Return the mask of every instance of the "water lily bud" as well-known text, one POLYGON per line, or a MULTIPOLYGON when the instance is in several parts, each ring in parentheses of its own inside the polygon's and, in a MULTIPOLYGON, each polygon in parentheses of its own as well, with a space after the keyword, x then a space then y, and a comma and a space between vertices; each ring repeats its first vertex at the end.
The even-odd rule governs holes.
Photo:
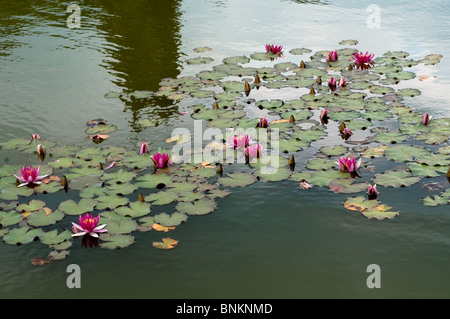
POLYGON ((219 106, 217 102, 215 102, 213 106, 214 109, 219 109, 219 106))
POLYGON ((299 68, 305 68, 305 64, 303 60, 302 60, 299 66, 299 68))
POLYGON ((290 159, 289 157, 288 165, 292 166, 295 165, 295 159, 293 155, 291 155, 290 159))
POLYGON ((67 176, 63 176, 61 184, 63 187, 68 187, 68 181, 66 177, 67 176))
POLYGON ((290 123, 294 123, 295 121, 295 117, 292 115, 291 114, 289 121, 290 123))
POLYGON ((223 171, 222 163, 221 165, 220 162, 217 166, 216 172, 221 175, 222 175, 223 171))
POLYGON ((44 145, 43 147, 40 143, 39 145, 38 143, 37 150, 38 155, 45 155, 46 153, 46 149, 45 151, 44 145))
POLYGON ((254 82, 256 83, 260 83, 261 82, 260 78, 258 74, 256 74, 255 77, 254 82))
POLYGON ((144 195, 143 197, 142 193, 139 193, 138 197, 138 201, 143 202, 145 202, 144 195))
POLYGON ((311 95, 315 95, 316 92, 315 91, 313 87, 310 88, 310 93, 311 95))
POLYGON ((321 76, 318 76, 316 80, 316 83, 320 85, 322 84, 322 81, 321 76))
POLYGON ((244 89, 246 92, 251 90, 249 83, 246 81, 245 80, 244 89))
POLYGON ((100 163, 99 162, 98 167, 100 170, 103 170, 103 165, 104 164, 100 163))

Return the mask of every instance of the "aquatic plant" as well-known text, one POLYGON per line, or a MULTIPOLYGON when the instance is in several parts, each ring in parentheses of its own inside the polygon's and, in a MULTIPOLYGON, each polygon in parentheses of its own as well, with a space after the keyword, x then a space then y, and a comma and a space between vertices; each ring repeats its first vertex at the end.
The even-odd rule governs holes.
POLYGON ((38 185, 40 184, 42 179, 46 177, 48 175, 43 175, 39 176, 40 167, 38 166, 33 168, 32 164, 28 167, 23 166, 20 170, 21 177, 14 174, 14 176, 19 180, 23 182, 17 186, 20 187, 27 185, 34 185, 32 184, 38 185))
POLYGON ((169 154, 167 154, 163 152, 157 152, 151 156, 151 158, 153 161, 156 168, 166 168, 172 164, 172 160, 169 154))
POLYGON ((99 214, 95 219, 94 216, 88 213, 87 212, 84 216, 80 215, 79 218, 79 224, 72 222, 73 227, 72 228, 74 237, 78 236, 89 235, 93 237, 98 237, 98 234, 107 232, 106 224, 98 225, 100 218, 99 214))

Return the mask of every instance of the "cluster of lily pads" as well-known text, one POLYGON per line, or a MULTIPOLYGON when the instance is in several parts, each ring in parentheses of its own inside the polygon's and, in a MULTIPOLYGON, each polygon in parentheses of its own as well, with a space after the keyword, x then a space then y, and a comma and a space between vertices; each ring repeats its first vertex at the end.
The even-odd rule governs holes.
MULTIPOLYGON (((266 45, 266 52, 259 52, 246 56, 234 56, 223 59, 222 63, 191 76, 163 79, 157 92, 146 91, 129 93, 109 92, 104 97, 123 99, 149 99, 155 96, 187 104, 189 109, 181 115, 204 121, 207 127, 220 129, 222 133, 215 135, 213 151, 201 162, 189 161, 175 162, 170 150, 174 143, 182 145, 190 142, 190 136, 167 136, 164 147, 155 151, 145 141, 131 150, 121 146, 101 147, 101 143, 117 128, 101 119, 89 121, 86 133, 97 145, 86 148, 70 145, 58 145, 35 134, 30 138, 16 138, 0 143, 1 152, 19 152, 26 155, 26 163, 0 165, 0 235, 6 244, 27 244, 37 240, 51 249, 49 256, 36 264, 66 257, 72 244, 79 236, 84 247, 100 246, 109 250, 126 247, 134 243, 133 232, 158 231, 169 232, 188 220, 189 216, 209 214, 216 209, 218 199, 227 196, 233 187, 245 187, 257 182, 274 182, 288 180, 299 183, 299 192, 316 187, 329 188, 332 192, 352 195, 343 201, 344 208, 361 212, 365 217, 378 219, 393 218, 400 213, 377 200, 381 186, 396 188, 410 186, 428 178, 437 178, 441 181, 427 184, 440 193, 420 199, 427 207, 450 204, 450 192, 445 177, 450 178, 449 118, 432 119, 406 105, 405 99, 421 94, 416 88, 400 89, 394 87, 401 81, 416 78, 415 74, 407 69, 421 63, 432 65, 439 62, 441 55, 430 55, 420 60, 408 59, 408 53, 399 51, 386 53, 378 57, 351 48, 314 52, 305 48, 291 49, 290 55, 306 57, 297 62, 277 62, 283 55, 282 46, 266 45), (382 172, 370 162, 375 159, 402 164, 382 172), (270 137, 265 145, 249 143, 260 135, 277 130, 278 135, 270 137), (241 152, 246 158, 245 163, 233 163, 222 150, 231 147, 233 159, 241 152), (254 129, 254 136, 234 134, 239 130, 254 129), (156 207, 167 207, 171 211, 154 213, 156 207), (251 62, 264 63, 262 67, 245 66, 251 62), (277 153, 263 152, 277 148, 277 153)), ((168 249, 177 246, 178 240, 166 237, 152 245, 157 248, 168 249)), ((215 60, 205 55, 188 59, 187 64, 208 64, 215 60)), ((151 130, 159 120, 142 118, 138 124, 151 130)), ((212 49, 203 47, 193 50, 202 55, 212 49)), ((358 41, 346 40, 339 45, 356 45, 358 41)), ((192 149, 192 157, 203 150, 192 149)))

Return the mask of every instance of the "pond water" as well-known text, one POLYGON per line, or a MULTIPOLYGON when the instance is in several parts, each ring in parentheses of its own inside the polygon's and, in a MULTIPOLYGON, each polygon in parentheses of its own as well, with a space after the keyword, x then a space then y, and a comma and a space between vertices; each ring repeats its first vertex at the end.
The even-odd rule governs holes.
MULTIPOLYGON (((81 28, 68 28, 67 23, 69 1, 3 1, 0 5, 0 92, 0 142, 37 133, 46 139, 66 145, 95 146, 85 133, 88 120, 103 118, 118 128, 100 146, 120 146, 137 150, 142 141, 149 141, 152 150, 162 146, 175 128, 193 128, 193 118, 183 114, 193 103, 188 99, 176 101, 160 96, 143 99, 105 99, 107 92, 159 91, 162 79, 191 76, 220 64, 224 58, 263 52, 265 43, 279 44, 285 48, 284 62, 308 61, 309 55, 296 56, 288 53, 293 48, 308 48, 313 52, 343 48, 339 41, 350 39, 358 40, 357 49, 380 56, 389 51, 407 51, 410 59, 418 60, 429 54, 440 54, 444 56, 437 65, 419 64, 411 69, 418 76, 436 77, 434 81, 420 81, 418 77, 398 84, 397 88, 413 88, 421 90, 420 96, 404 99, 404 103, 421 113, 428 112, 436 119, 448 116, 450 109, 448 90, 450 83, 450 63, 446 57, 450 52, 449 20, 450 4, 446 1, 376 1, 380 15, 379 26, 368 27, 370 1, 246 1, 228 0, 76 1, 81 9, 81 28), (209 56, 215 60, 207 64, 187 64, 186 60, 200 56, 209 56), (141 127, 140 119, 159 120, 157 127, 141 127), (213 50, 197 54, 193 49, 205 46, 213 50)), ((31 265, 32 258, 48 255, 48 247, 37 242, 19 246, 0 243, 1 271, 0 298, 382 298, 450 298, 450 218, 448 205, 429 207, 421 203, 425 182, 437 182, 448 188, 445 173, 407 188, 379 187, 381 200, 401 213, 393 219, 378 220, 366 218, 357 212, 347 210, 342 204, 349 196, 333 192, 325 186, 302 190, 297 181, 258 182, 246 187, 233 188, 230 195, 216 200, 218 206, 212 213, 202 216, 192 216, 170 233, 133 231, 135 242, 128 247, 116 250, 97 248, 85 249, 77 240, 72 246, 68 257, 40 266, 31 265), (81 289, 69 289, 66 284, 67 266, 75 263, 81 267, 81 289), (368 289, 367 282, 367 266, 378 264, 381 270, 381 288, 368 289), (168 236, 179 241, 176 248, 169 250, 154 249, 152 243, 168 236)), ((295 95, 279 96, 280 90, 251 92, 249 99, 293 99, 295 95)), ((24 165, 20 154, 0 153, 1 164, 24 165)), ((68 199, 72 195, 60 192, 50 197, 54 204, 68 199)), ((281 61, 250 61, 249 66, 272 65, 281 61)), ((173 204, 151 211, 173 213, 173 204)), ((312 144, 308 157, 324 144, 312 144)), ((373 159, 374 165, 396 166, 373 159)), ((300 151, 296 158, 299 163, 304 159, 300 151)), ((439 195, 442 190, 425 194, 439 195)))

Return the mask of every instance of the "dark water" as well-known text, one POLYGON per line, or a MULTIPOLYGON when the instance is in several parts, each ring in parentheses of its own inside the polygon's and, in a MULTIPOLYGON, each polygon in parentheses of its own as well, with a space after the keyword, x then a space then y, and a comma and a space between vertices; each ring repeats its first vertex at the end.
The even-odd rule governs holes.
MULTIPOLYGON (((87 120, 102 117, 118 127, 113 137, 101 145, 134 147, 144 138, 158 145, 177 127, 191 127, 193 122, 179 115, 185 105, 164 98, 130 101, 103 98, 106 92, 113 91, 157 90, 162 79, 195 74, 206 66, 187 65, 186 58, 198 56, 192 49, 203 45, 214 49, 208 53, 218 65, 223 58, 261 51, 266 43, 277 43, 289 48, 305 47, 314 51, 337 48, 339 40, 357 39, 359 49, 380 55, 388 51, 405 50, 415 59, 436 52, 445 56, 438 65, 415 67, 417 75, 437 76, 434 82, 406 81, 400 85, 421 89, 422 95, 408 101, 408 105, 437 117, 448 116, 450 71, 447 56, 450 52, 449 19, 450 7, 447 1, 377 1, 381 14, 380 28, 368 29, 367 22, 369 1, 236 1, 188 0, 78 1, 81 10, 81 28, 69 29, 66 23, 68 1, 24 1, 0 1, 0 141, 36 133, 61 143, 93 146, 84 133, 87 120), (161 126, 143 130, 136 122, 141 118, 160 119, 161 126)), ((258 183, 234 191, 230 196, 218 200, 218 209, 206 216, 194 216, 172 233, 180 243, 176 250, 162 251, 152 248, 152 242, 161 238, 158 232, 136 233, 135 244, 121 250, 87 249, 74 245, 68 258, 41 267, 31 266, 30 259, 49 253, 44 245, 32 244, 20 247, 0 244, 0 297, 7 298, 386 298, 450 298, 450 245, 448 205, 430 208, 416 201, 421 185, 383 192, 383 201, 402 213, 390 221, 373 221, 348 211, 342 205, 343 197, 324 188, 301 192, 294 181, 278 183, 258 183), (82 289, 68 289, 66 267, 77 263, 82 269, 82 289), (381 289, 368 289, 366 267, 377 263, 381 269, 381 289)))

